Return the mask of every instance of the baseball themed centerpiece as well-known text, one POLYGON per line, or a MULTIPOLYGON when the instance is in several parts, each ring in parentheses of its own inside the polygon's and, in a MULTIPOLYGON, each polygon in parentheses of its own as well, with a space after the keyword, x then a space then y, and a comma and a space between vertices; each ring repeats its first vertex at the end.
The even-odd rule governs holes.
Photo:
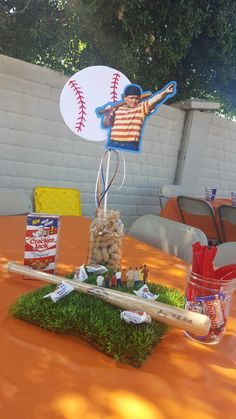
POLYGON ((124 228, 119 212, 108 208, 108 192, 117 177, 119 165, 122 164, 123 175, 119 189, 124 185, 126 169, 124 155, 120 152, 140 153, 145 125, 149 117, 156 112, 160 105, 176 93, 176 82, 171 82, 153 94, 149 91, 144 92, 140 86, 131 82, 127 77, 118 70, 104 66, 92 66, 77 72, 66 83, 60 96, 60 110, 65 123, 78 137, 93 142, 104 142, 105 149, 100 161, 95 188, 96 215, 91 223, 87 262, 65 278, 54 275, 56 240, 56 226, 48 216, 33 218, 27 233, 25 263, 30 266, 23 266, 12 262, 8 263, 8 271, 21 274, 25 277, 47 281, 49 285, 19 298, 9 311, 13 315, 53 331, 76 333, 107 354, 118 360, 139 367, 151 353, 154 347, 168 330, 167 325, 181 328, 190 333, 208 334, 210 326, 209 319, 206 315, 185 310, 183 296, 177 291, 148 281, 148 270, 145 263, 143 269, 121 267, 122 247, 124 228), (28 246, 33 247, 35 261, 29 251, 28 246), (42 267, 42 262, 48 265, 42 267), (30 315, 34 309, 34 316, 30 315))
POLYGON ((60 108, 63 119, 70 129, 79 136, 90 141, 106 141, 106 150, 101 160, 95 190, 95 200, 100 220, 92 224, 88 263, 108 263, 110 267, 119 267, 121 259, 122 234, 116 228, 117 223, 122 224, 118 214, 107 212, 107 203, 108 191, 115 179, 120 161, 122 160, 124 167, 123 184, 125 177, 125 163, 123 155, 119 151, 140 153, 144 127, 148 118, 158 109, 161 104, 176 93, 176 82, 170 82, 162 89, 154 93, 148 92, 143 92, 141 87, 136 84, 132 84, 128 78, 118 70, 104 66, 92 66, 79 71, 71 77, 63 88, 60 99, 60 108), (111 151, 116 161, 115 173, 110 177, 110 171, 111 151), (109 221, 106 220, 109 215, 109 221))

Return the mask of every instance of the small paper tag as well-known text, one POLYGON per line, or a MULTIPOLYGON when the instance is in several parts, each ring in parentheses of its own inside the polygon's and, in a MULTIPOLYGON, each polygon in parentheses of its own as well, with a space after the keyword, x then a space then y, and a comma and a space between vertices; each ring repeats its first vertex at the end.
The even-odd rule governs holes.
POLYGON ((137 296, 148 299, 155 300, 157 299, 159 295, 155 295, 150 292, 148 287, 149 286, 145 285, 142 287, 137 291, 135 290, 133 291, 137 296))
POLYGON ((149 323, 151 323, 151 316, 146 313, 147 312, 139 311, 123 311, 122 313, 121 311, 120 318, 123 320, 127 323, 132 324, 140 324, 144 322, 149 323))
POLYGON ((93 265, 88 265, 86 266, 87 270, 89 273, 93 273, 102 274, 108 271, 108 270, 105 266, 97 264, 91 264, 93 265))
POLYGON ((43 297, 44 298, 50 297, 53 302, 56 303, 56 302, 70 293, 74 290, 74 287, 64 281, 62 281, 56 288, 54 292, 48 294, 43 297))
POLYGON ((73 279, 77 281, 85 281, 88 277, 87 273, 85 269, 84 264, 82 265, 78 268, 76 269, 73 279))

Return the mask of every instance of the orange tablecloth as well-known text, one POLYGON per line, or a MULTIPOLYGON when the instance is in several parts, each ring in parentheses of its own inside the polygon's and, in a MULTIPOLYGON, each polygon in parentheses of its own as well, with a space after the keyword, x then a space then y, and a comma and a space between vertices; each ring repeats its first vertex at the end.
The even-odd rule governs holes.
MULTIPOLYGON (((24 280, 19 276, 7 273, 4 269, 5 264, 9 259, 22 263, 25 231, 25 217, 21 216, 0 217, 0 254, 1 260, 0 291, 0 329, 1 335, 0 394, 0 418, 8 419, 170 419, 185 417, 207 419, 216 419, 224 417, 230 419, 235 418, 236 402, 235 394, 236 374, 235 362, 236 358, 236 299, 232 302, 231 316, 228 323, 227 334, 219 346, 205 346, 192 341, 183 336, 183 331, 172 329, 155 350, 153 354, 139 370, 119 363, 99 352, 88 344, 76 337, 51 333, 12 317, 7 314, 8 307, 19 295, 44 284, 38 281, 24 280)), ((184 290, 186 264, 178 259, 126 236, 124 247, 123 267, 146 263, 150 270, 150 280, 172 285, 184 290)), ((59 274, 64 274, 86 261, 89 220, 83 217, 62 217, 62 227, 59 258, 59 274)))
MULTIPOLYGON (((182 222, 182 219, 178 208, 177 201, 176 197, 173 197, 169 199, 168 200, 163 208, 160 213, 160 216, 164 218, 170 219, 178 222, 182 222)), ((219 198, 217 199, 213 199, 215 200, 210 202, 214 210, 215 215, 220 234, 221 234, 221 229, 218 215, 217 210, 220 205, 232 205, 231 199, 227 199, 219 198)), ((207 232, 207 219, 206 217, 202 217, 203 221, 202 222, 202 230, 207 232)))

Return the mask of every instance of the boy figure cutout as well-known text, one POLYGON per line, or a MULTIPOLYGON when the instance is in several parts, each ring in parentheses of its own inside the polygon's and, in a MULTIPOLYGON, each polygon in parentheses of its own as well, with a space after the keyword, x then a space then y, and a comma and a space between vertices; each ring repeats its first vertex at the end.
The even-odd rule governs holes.
POLYGON ((109 149, 114 149, 127 151, 140 152, 140 148, 144 124, 150 115, 157 110, 159 106, 176 93, 176 82, 172 82, 168 84, 161 90, 157 92, 149 98, 145 100, 142 100, 143 96, 147 97, 147 93, 143 94, 141 87, 135 84, 126 85, 123 95, 124 102, 120 101, 115 105, 110 105, 98 109, 96 112, 99 117, 103 114, 102 127, 109 129, 107 145, 105 146, 109 149))

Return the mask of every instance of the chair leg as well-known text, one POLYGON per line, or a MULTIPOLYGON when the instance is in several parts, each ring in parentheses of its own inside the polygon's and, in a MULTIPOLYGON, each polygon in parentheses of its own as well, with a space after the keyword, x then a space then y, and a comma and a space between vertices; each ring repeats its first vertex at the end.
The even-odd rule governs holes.
POLYGON ((222 242, 217 239, 213 240, 212 239, 208 239, 208 246, 210 247, 217 246, 222 243, 222 242))
POLYGON ((161 209, 163 209, 163 205, 162 200, 161 198, 163 197, 159 196, 159 200, 161 209))

